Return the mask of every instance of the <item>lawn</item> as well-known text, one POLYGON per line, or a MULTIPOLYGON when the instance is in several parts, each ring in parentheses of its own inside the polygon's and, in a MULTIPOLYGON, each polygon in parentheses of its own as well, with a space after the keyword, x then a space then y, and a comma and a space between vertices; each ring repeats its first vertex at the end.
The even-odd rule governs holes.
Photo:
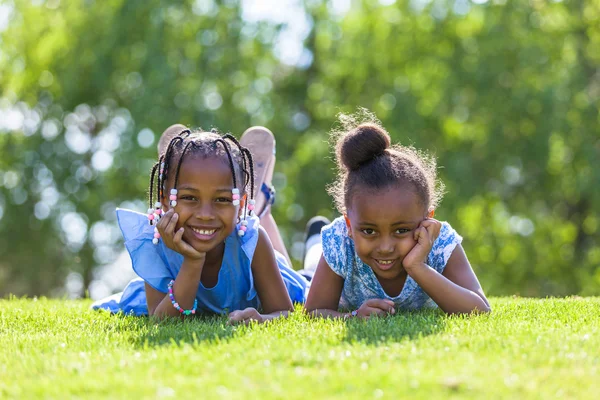
POLYGON ((288 319, 264 325, 230 327, 221 317, 203 318, 183 322, 173 321, 157 322, 149 319, 90 311, 89 302, 39 299, 20 299, 0 300, 0 398, 134 398, 184 398, 337 399, 400 398, 423 399, 441 398, 492 399, 596 399, 600 390, 600 298, 577 298, 558 299, 491 298, 493 312, 489 315, 465 317, 448 317, 432 311, 368 320, 312 320, 298 312, 288 319))

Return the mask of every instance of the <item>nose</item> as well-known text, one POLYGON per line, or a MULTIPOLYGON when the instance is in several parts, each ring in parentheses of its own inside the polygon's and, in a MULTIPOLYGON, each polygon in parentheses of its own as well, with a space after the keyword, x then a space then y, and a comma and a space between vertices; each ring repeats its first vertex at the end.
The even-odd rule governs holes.
POLYGON ((197 219, 206 221, 215 219, 214 211, 213 209, 212 202, 202 202, 197 208, 195 215, 197 219))
POLYGON ((378 251, 381 255, 390 254, 394 252, 395 248, 395 243, 393 239, 385 237, 387 238, 384 238, 379 242, 378 251))

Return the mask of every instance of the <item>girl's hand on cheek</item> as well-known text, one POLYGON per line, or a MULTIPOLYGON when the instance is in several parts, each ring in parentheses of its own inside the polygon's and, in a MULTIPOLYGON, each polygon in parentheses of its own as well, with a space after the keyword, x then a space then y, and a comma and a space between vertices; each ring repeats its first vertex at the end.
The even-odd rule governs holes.
POLYGON ((207 253, 201 253, 196 250, 186 242, 183 239, 184 228, 182 227, 176 231, 177 222, 179 217, 177 213, 175 213, 174 209, 171 209, 165 213, 156 226, 166 246, 171 249, 181 254, 185 257, 197 261, 204 261, 207 253))
POLYGON ((409 272, 414 269, 425 265, 428 255, 432 248, 433 244, 439 235, 442 223, 434 219, 424 219, 414 231, 414 240, 417 242, 410 252, 403 258, 403 266, 406 271, 409 272))
POLYGON ((241 323, 247 325, 252 321, 256 321, 260 323, 265 321, 263 317, 255 308, 247 308, 243 310, 237 310, 230 313, 228 323, 231 324, 239 324, 241 323))

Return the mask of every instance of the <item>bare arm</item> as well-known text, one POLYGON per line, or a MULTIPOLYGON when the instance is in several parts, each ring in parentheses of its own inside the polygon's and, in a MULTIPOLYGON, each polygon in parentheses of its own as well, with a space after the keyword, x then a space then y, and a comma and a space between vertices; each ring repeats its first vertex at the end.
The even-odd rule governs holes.
MULTIPOLYGON (((200 281, 205 260, 207 254, 198 252, 187 243, 183 239, 184 228, 175 231, 178 218, 178 214, 171 208, 164 216, 157 225, 157 227, 167 247, 176 251, 184 256, 184 260, 173 286, 173 295, 176 302, 185 310, 190 310, 193 306, 200 281)), ((145 286, 147 303, 149 314, 162 318, 172 316, 180 316, 181 314, 173 305, 168 295, 153 288, 146 283, 145 286)))
MULTIPOLYGON (((175 280, 173 287, 174 297, 179 306, 185 310, 191 309, 194 303, 202 272, 204 260, 200 261, 184 259, 182 266, 175 280)), ((157 290, 146 283, 145 286, 147 303, 149 314, 162 318, 167 317, 180 316, 181 314, 172 304, 168 295, 157 290)))
POLYGON ((287 316, 289 312, 293 310, 293 306, 277 264, 274 251, 268 236, 264 228, 260 227, 258 241, 252 262, 252 271, 254 282, 264 313, 260 314, 256 309, 250 308, 234 311, 228 315, 230 323, 247 323, 253 320, 260 322, 264 322, 282 316, 287 316))
POLYGON ((335 318, 343 317, 346 315, 337 311, 344 283, 344 279, 332 270, 322 254, 311 283, 311 287, 309 293, 305 306, 306 311, 313 316, 331 317, 335 318))
POLYGON ((442 310, 449 314, 459 313, 482 312, 487 312, 491 311, 489 304, 464 252, 462 247, 459 243, 454 250, 442 274, 439 273, 424 263, 407 269, 408 273, 419 285, 438 305, 442 310))

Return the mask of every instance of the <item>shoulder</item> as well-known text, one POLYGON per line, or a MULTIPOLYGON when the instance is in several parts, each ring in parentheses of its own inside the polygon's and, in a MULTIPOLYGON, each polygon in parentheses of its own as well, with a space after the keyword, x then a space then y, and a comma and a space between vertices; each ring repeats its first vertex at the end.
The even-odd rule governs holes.
POLYGON ((347 274, 348 265, 351 261, 349 254, 353 254, 354 250, 352 241, 348 235, 348 231, 346 223, 343 217, 338 217, 333 222, 322 229, 321 235, 323 250, 323 257, 332 270, 337 274, 345 278, 347 274))
POLYGON ((449 223, 445 221, 441 221, 441 226, 440 233, 433 245, 428 258, 428 264, 439 272, 442 272, 456 246, 460 244, 463 239, 449 223))

